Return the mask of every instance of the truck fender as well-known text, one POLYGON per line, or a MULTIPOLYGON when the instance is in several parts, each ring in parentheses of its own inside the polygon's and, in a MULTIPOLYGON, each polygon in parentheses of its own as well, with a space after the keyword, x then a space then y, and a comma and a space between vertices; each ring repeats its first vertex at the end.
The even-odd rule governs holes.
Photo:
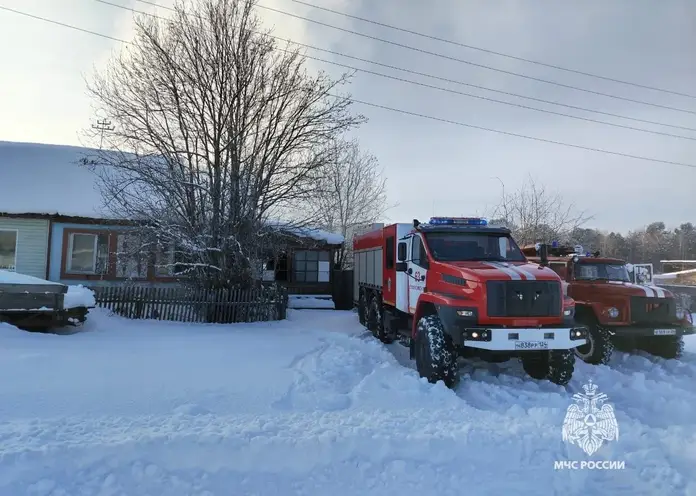
MULTIPOLYGON (((417 332, 417 328, 418 322, 423 316, 436 314, 442 319, 439 308, 445 306, 454 306, 450 298, 444 296, 431 293, 424 293, 420 295, 417 303, 416 312, 414 313, 412 325, 412 338, 415 340, 417 332)), ((448 333, 446 322, 442 321, 446 333, 448 333)))
POLYGON ((582 323, 599 323, 599 319, 597 313, 595 309, 595 305, 591 303, 581 302, 575 301, 575 318, 577 322, 582 323))

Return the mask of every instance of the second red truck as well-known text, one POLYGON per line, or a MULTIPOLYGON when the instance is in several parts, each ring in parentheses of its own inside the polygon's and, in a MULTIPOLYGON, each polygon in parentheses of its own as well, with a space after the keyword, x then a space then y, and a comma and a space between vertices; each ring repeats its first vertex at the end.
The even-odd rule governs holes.
POLYGON ((428 223, 400 223, 378 228, 354 238, 354 298, 360 321, 385 343, 397 340, 409 348, 420 375, 432 382, 442 381, 450 388, 458 382, 457 357, 477 357, 493 363, 519 357, 526 372, 535 379, 547 379, 559 385, 568 384, 574 369, 574 348, 586 344, 587 328, 574 324, 575 303, 564 294, 559 276, 544 264, 533 264, 528 261, 506 228, 489 226, 484 218, 433 217, 428 223))

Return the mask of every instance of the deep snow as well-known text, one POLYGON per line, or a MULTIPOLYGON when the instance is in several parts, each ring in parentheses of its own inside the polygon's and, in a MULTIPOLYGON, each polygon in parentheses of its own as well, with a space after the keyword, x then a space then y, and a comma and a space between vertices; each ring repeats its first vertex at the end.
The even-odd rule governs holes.
POLYGON ((124 320, 94 309, 90 314, 84 332, 68 336, 27 334, 0 323, 0 495, 264 495, 400 495, 625 494, 696 495, 696 386, 696 341, 690 336, 685 360, 676 362, 617 352, 613 365, 597 367, 579 363, 568 389, 526 377, 517 363, 465 366, 461 385, 454 392, 419 379, 404 347, 378 343, 358 325, 355 313, 317 310, 289 310, 289 322, 223 326, 124 320), (554 460, 588 460, 580 450, 561 441, 561 426, 570 398, 591 377, 615 407, 620 429, 620 440, 604 445, 592 459, 625 460, 624 471, 553 470, 554 460))

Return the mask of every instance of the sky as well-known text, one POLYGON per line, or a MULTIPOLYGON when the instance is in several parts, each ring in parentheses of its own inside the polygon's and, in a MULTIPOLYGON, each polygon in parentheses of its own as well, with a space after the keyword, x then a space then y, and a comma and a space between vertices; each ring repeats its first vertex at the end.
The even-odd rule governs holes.
MULTIPOLYGON (((357 104, 353 109, 370 119, 354 133, 365 149, 377 157, 387 179, 389 203, 395 204, 383 221, 405 222, 437 215, 489 215, 504 193, 515 192, 529 177, 592 218, 586 226, 622 232, 662 220, 671 228, 696 219, 696 99, 599 79, 431 40, 322 11, 288 0, 259 0, 262 5, 450 57, 542 79, 682 110, 670 110, 547 84, 379 42, 260 8, 259 14, 277 36, 378 62, 479 86, 645 120, 695 129, 691 131, 639 122, 542 103, 406 73, 311 50, 307 54, 366 69, 471 94, 567 114, 686 137, 690 139, 651 134, 491 102, 358 72, 346 91, 359 100, 460 123, 547 140, 695 165, 687 167, 645 161, 537 141, 357 104)), ((433 3, 414 0, 307 0, 316 5, 465 44, 601 76, 696 95, 696 4, 690 0, 640 0, 588 1, 439 0, 433 3)), ((85 91, 85 80, 119 50, 119 42, 0 10, 0 58, 5 66, 0 81, 0 140, 80 145, 80 131, 94 123, 97 116, 85 91)), ((133 36, 133 13, 93 0, 0 0, 0 5, 125 40, 133 36)), ((135 0, 108 0, 114 3, 166 16, 169 11, 150 7, 135 0)), ((345 69, 309 60, 311 70, 322 69, 335 76, 345 69)), ((160 5, 171 6, 174 0, 156 0, 160 5)))

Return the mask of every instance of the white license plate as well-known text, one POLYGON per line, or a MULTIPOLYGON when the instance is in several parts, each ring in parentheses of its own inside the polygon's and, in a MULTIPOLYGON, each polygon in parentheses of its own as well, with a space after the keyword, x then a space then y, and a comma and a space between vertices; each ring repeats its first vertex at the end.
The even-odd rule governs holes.
POLYGON ((544 350, 548 349, 548 342, 544 341, 515 341, 515 350, 544 350))
POLYGON ((654 331, 654 335, 676 335, 676 329, 655 329, 654 331))

